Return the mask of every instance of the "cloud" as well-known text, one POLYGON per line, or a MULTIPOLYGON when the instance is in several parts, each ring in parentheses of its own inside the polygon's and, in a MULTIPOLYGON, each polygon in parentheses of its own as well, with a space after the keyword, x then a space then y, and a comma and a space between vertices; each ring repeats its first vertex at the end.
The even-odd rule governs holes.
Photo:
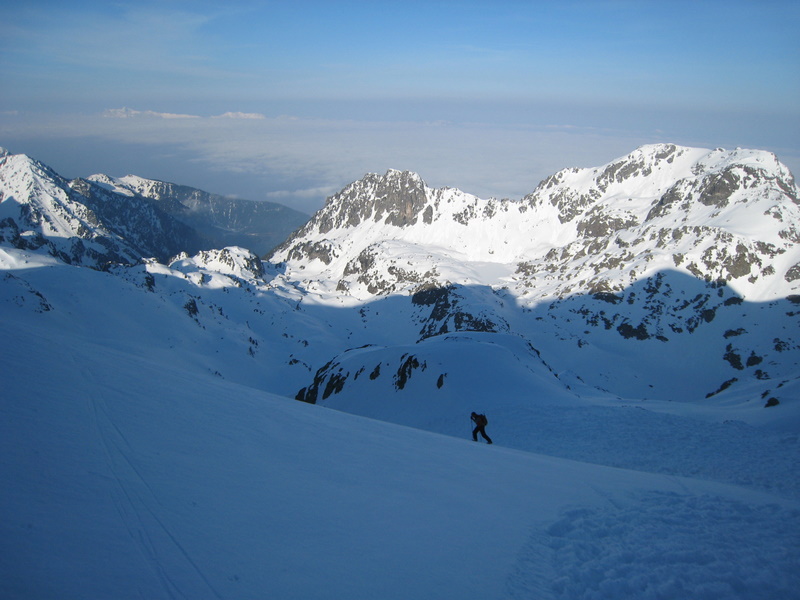
POLYGON ((212 117, 213 118, 226 119, 254 119, 258 120, 265 119, 265 115, 258 113, 229 112, 212 117))
MULTIPOLYGON (((382 173, 391 168, 418 172, 430 187, 456 187, 482 198, 496 197, 519 198, 533 191, 541 180, 564 168, 601 166, 643 144, 664 141, 703 147, 756 147, 737 139, 721 139, 705 132, 705 138, 684 134, 665 127, 663 131, 574 125, 551 126, 559 121, 543 121, 540 126, 449 121, 391 121, 340 119, 312 119, 293 116, 268 117, 262 114, 230 111, 209 117, 144 110, 112 109, 95 116, 30 116, 0 117, 0 138, 11 151, 18 151, 11 141, 47 140, 48 156, 36 156, 59 170, 59 160, 70 166, 70 176, 85 176, 102 170, 117 176, 129 173, 179 183, 226 195, 276 201, 309 213, 321 207, 326 198, 369 172, 382 173), (96 140, 83 157, 76 153, 77 140, 96 140)), ((797 151, 788 155, 772 148, 785 163, 788 157, 796 162, 797 151)))
MULTIPOLYGON (((133 118, 144 118, 149 117, 165 119, 198 119, 203 117, 197 115, 160 112, 149 110, 142 111, 133 109, 126 107, 121 108, 107 109, 101 114, 105 117, 126 119, 133 118)), ((265 115, 258 113, 232 112, 226 112, 222 114, 209 117, 213 119, 238 119, 257 120, 266 119, 265 115)))
POLYGON ((196 115, 168 113, 152 111, 151 110, 143 111, 134 110, 126 107, 116 109, 107 109, 101 114, 107 118, 117 118, 121 119, 140 118, 144 118, 151 117, 165 119, 196 119, 201 117, 196 115))
POLYGON ((266 198, 278 202, 284 202, 291 199, 298 200, 317 200, 323 197, 328 197, 338 192, 342 188, 335 186, 326 186, 322 187, 316 187, 303 189, 285 190, 277 190, 265 193, 266 198))
MULTIPOLYGON (((304 210, 311 210, 329 195, 369 172, 384 173, 388 168, 416 171, 431 185, 457 187, 481 197, 493 196, 519 198, 532 191, 540 180, 565 167, 602 164, 654 139, 620 133, 615 138, 607 133, 580 129, 525 128, 506 126, 436 122, 409 122, 358 121, 346 119, 308 119, 284 116, 272 118, 244 113, 225 113, 220 116, 187 120, 173 119, 156 123, 144 121, 128 125, 123 118, 114 126, 99 130, 106 137, 149 144, 155 147, 177 142, 198 163, 221 178, 244 176, 265 181, 259 197, 301 204, 304 210)), ((134 111, 137 115, 163 115, 150 111, 134 111)))

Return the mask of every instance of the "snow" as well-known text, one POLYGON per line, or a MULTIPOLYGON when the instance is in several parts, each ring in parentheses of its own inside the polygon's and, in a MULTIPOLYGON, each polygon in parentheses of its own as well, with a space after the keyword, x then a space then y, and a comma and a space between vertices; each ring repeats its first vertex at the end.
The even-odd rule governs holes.
MULTIPOLYGON (((388 422, 385 409, 370 418, 292 400, 266 391, 276 384, 243 376, 247 363, 285 378, 287 372, 259 347, 258 361, 235 349, 235 329, 223 340, 208 316, 201 327, 182 310, 181 286, 189 284, 175 271, 150 265, 158 294, 144 290, 122 276, 61 265, 18 250, 3 249, 0 263, 13 280, 0 279, 0 361, 3 385, 0 418, 0 598, 180 598, 385 599, 430 598, 579 599, 783 599, 795 596, 800 579, 796 564, 800 549, 799 430, 723 421, 724 407, 645 402, 630 406, 582 399, 555 389, 533 401, 504 387, 502 374, 517 369, 541 380, 547 368, 507 357, 521 353, 514 338, 480 337, 457 344, 435 339, 414 349, 429 358, 427 371, 412 374, 409 385, 418 401, 407 407, 382 397, 400 418, 427 419, 440 433, 388 422), (421 390, 438 376, 434 358, 461 361, 473 380, 448 372, 438 406, 421 390), (487 412, 494 446, 471 442, 468 417, 475 408, 487 412), (459 385, 471 385, 482 407, 465 406, 459 385), (472 361, 489 356, 496 360, 479 371, 472 361), (32 290, 42 295, 50 309, 41 309, 32 290)), ((248 302, 260 302, 265 318, 281 319, 280 300, 241 290, 248 302)), ((374 355, 385 362, 408 349, 375 347, 353 351, 356 358, 374 355)), ((222 299, 232 295, 214 287, 210 291, 230 314, 247 306, 222 299)), ((271 343, 288 348, 293 341, 276 334, 271 343)), ((334 336, 345 327, 331 319, 334 336)))
MULTIPOLYGON (((770 186, 731 195, 725 208, 694 203, 681 215, 686 230, 660 247, 660 228, 676 228, 675 216, 644 219, 665 191, 738 164, 788 174, 771 154, 652 145, 599 168, 565 170, 523 201, 484 201, 453 189, 425 190, 432 222, 397 227, 369 219, 326 231, 308 231, 305 240, 330 248, 332 262, 294 260, 264 267, 248 249, 232 248, 100 271, 66 265, 43 253, 0 247, 0 598, 77 598, 486 599, 781 599, 795 597, 800 583, 800 379, 797 375, 796 305, 785 297, 799 285, 783 275, 800 260, 800 250, 786 232, 797 225, 797 206, 770 186), (764 248, 764 271, 715 289, 687 269, 718 249, 712 230, 764 248), (639 223, 614 235, 622 242, 599 251, 579 247, 576 221, 601 203, 605 216, 639 223), (492 446, 471 441, 472 410, 488 414, 492 446), (767 378, 728 363, 727 352, 764 361, 767 378), (630 341, 615 331, 619 322, 647 323, 651 336, 630 341), (292 399, 327 368, 315 406, 292 399), (457 317, 493 323, 494 331, 454 331, 457 317), (613 283, 614 299, 592 298, 583 282, 613 283), (439 317, 447 333, 427 337, 422 332, 434 310, 446 305, 439 317), (408 296, 424 284, 438 290, 435 307, 408 296), (562 224, 561 192, 584 213, 562 224), (689 333, 686 324, 709 306, 721 308, 689 333), (360 253, 376 267, 342 274, 360 253), (324 389, 334 376, 347 382, 340 392, 324 389), (709 394, 733 376, 738 383, 723 393, 709 394), (778 408, 763 407, 772 393, 782 401, 778 408), (616 167, 637 166, 618 179, 616 167), (626 266, 604 259, 625 256, 626 266), (600 318, 619 319, 606 328, 600 318)), ((27 200, 48 211, 67 197, 66 181, 33 160, 1 153, 4 215, 14 216, 27 200)), ((130 176, 114 180, 100 175, 89 178, 124 193, 160 183, 130 176)), ((42 233, 72 239, 74 224, 64 217, 42 233)), ((403 178, 423 186, 420 176, 391 170, 384 178, 400 190, 403 178)))

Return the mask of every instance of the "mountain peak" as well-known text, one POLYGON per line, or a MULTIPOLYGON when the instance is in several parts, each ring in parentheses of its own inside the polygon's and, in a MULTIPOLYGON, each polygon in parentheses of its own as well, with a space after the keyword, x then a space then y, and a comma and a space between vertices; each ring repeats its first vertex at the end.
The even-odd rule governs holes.
POLYGON ((413 172, 390 169, 383 176, 371 173, 345 187, 342 191, 329 198, 325 206, 314 217, 310 225, 324 234, 335 229, 356 227, 367 221, 371 221, 401 228, 416 223, 420 213, 427 204, 427 187, 421 177, 413 172))
POLYGON ((383 176, 383 179, 388 180, 402 182, 422 182, 422 178, 418 173, 406 170, 399 170, 389 168, 383 176))

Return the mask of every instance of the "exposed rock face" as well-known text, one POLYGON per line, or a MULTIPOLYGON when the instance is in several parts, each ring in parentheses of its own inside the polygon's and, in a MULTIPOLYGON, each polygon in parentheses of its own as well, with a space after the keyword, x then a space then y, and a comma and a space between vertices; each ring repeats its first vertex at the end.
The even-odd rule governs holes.
POLYGON ((142 198, 121 196, 83 179, 77 179, 70 182, 71 189, 81 195, 77 200, 83 203, 96 216, 97 220, 121 238, 133 243, 139 249, 142 256, 152 256, 162 259, 184 251, 194 252, 208 244, 208 240, 191 227, 173 218, 165 211, 142 198))
POLYGON ((335 229, 346 227, 356 227, 368 220, 398 227, 415 224, 421 211, 425 208, 427 201, 425 184, 415 173, 391 170, 381 177, 371 173, 359 181, 349 186, 328 200, 326 207, 315 216, 315 226, 323 234, 335 229))
MULTIPOLYGON (((297 400, 312 403, 322 402, 343 391, 346 385, 355 381, 366 371, 363 367, 353 372, 344 364, 337 359, 328 363, 318 370, 312 383, 307 387, 300 390, 296 396, 297 400)), ((413 354, 404 353, 395 364, 386 365, 379 361, 370 373, 370 380, 374 381, 381 377, 381 366, 384 365, 384 375, 389 370, 392 380, 392 386, 395 390, 402 391, 417 372, 424 372, 428 365, 413 354)), ((444 374, 442 374, 437 381, 438 389, 444 385, 444 374)))
MULTIPOLYGON (((330 265, 333 243, 319 237, 333 231, 351 230, 372 222, 400 228, 418 223, 422 212, 427 206, 427 188, 419 176, 413 173, 390 170, 384 175, 368 174, 362 179, 351 184, 329 199, 326 204, 310 221, 276 249, 272 256, 285 256, 291 260, 302 261, 319 259, 330 265), (313 242, 301 241, 311 236, 318 239, 313 242)), ((430 209, 423 220, 430 224, 430 209)))
POLYGON ((468 297, 471 293, 466 289, 459 289, 455 286, 438 287, 424 286, 412 295, 411 300, 413 304, 422 308, 420 315, 423 325, 420 331, 420 339, 441 335, 452 332, 491 332, 508 331, 508 326, 506 322, 496 323, 492 320, 497 317, 487 315, 483 310, 480 314, 475 314, 475 307, 482 307, 480 303, 474 303, 468 297), (427 307, 431 312, 425 314, 427 307))

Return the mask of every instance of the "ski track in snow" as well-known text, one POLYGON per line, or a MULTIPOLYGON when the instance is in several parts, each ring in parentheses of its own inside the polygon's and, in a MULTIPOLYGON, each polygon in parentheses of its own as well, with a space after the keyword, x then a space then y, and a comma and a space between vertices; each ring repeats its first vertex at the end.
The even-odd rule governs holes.
POLYGON ((182 579, 199 578, 210 591, 214 598, 222 598, 195 563, 189 554, 159 516, 160 507, 155 493, 129 457, 131 449, 123 447, 126 443, 122 433, 111 420, 104 408, 97 408, 102 401, 92 400, 99 432, 114 479, 119 493, 115 499, 117 509, 132 539, 162 583, 166 595, 171 599, 181 598, 191 600, 192 594, 183 593, 182 579))
MULTIPOLYGON (((108 468, 112 474, 115 486, 114 502, 116 509, 132 540, 161 583, 167 598, 192 600, 193 592, 184 593, 183 588, 196 590, 197 586, 186 584, 185 580, 199 579, 209 591, 211 597, 218 599, 223 598, 204 574, 181 543, 172 533, 158 513, 165 509, 158 499, 157 494, 135 463, 134 452, 123 432, 112 419, 105 399, 99 393, 100 388, 91 370, 72 358, 73 365, 82 375, 84 381, 88 383, 86 396, 108 468)), ((142 597, 146 597, 146 591, 140 590, 142 597)))

